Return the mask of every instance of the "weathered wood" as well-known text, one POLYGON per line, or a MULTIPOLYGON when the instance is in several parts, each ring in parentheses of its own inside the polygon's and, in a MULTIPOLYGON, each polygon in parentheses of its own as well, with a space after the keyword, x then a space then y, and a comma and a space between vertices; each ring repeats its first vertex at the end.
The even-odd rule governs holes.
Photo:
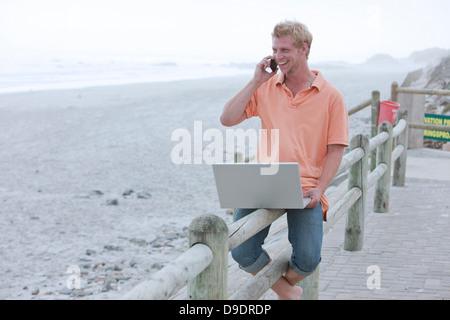
POLYGON ((369 151, 371 152, 375 150, 376 153, 377 146, 378 147, 384 143, 389 139, 389 134, 386 132, 382 132, 377 135, 369 140, 369 151))
POLYGON ((397 145, 393 151, 392 152, 391 162, 395 162, 401 155, 405 149, 404 149, 403 145, 397 145))
POLYGON ((351 148, 362 148, 364 151, 364 156, 360 161, 350 168, 348 184, 348 189, 359 188, 361 191, 361 195, 352 207, 348 210, 346 222, 344 249, 348 251, 358 251, 362 249, 363 244, 365 209, 365 203, 368 169, 369 141, 367 137, 360 134, 355 137, 351 140, 351 148))
POLYGON ((409 128, 416 129, 426 130, 430 130, 443 131, 450 132, 450 126, 442 125, 427 124, 421 123, 416 123, 412 122, 410 123, 409 124, 409 128))
POLYGON ((207 245, 213 251, 213 259, 210 265, 196 277, 188 282, 187 291, 188 299, 193 300, 221 300, 226 299, 227 295, 228 257, 228 228, 225 222, 217 216, 213 215, 202 215, 193 220, 189 227, 189 245, 193 246, 199 243, 207 245))
POLYGON ((349 116, 358 112, 361 110, 362 110, 371 105, 372 100, 371 99, 367 99, 369 100, 365 101, 357 106, 347 111, 349 116))
MULTIPOLYGON (((406 130, 407 124, 404 118, 400 119, 398 119, 398 121, 396 125, 393 129, 393 136, 394 138, 398 136, 403 133, 406 130)), ((406 114, 406 111, 401 111, 400 113, 399 111, 398 117, 404 116, 403 115, 405 112, 406 114)))
POLYGON ((349 152, 342 158, 340 166, 335 176, 338 176, 343 173, 352 166, 360 160, 364 155, 364 150, 360 148, 355 148, 349 152))
POLYGON ((398 94, 397 90, 398 88, 398 84, 397 82, 393 82, 391 86, 391 101, 396 102, 398 102, 398 94))
POLYGON ((302 289, 303 291, 302 300, 318 300, 319 296, 319 281, 320 267, 320 263, 319 265, 314 272, 309 276, 303 280, 298 284, 302 289))
POLYGON ((351 207, 361 196, 362 193, 360 188, 355 187, 347 191, 337 203, 331 207, 327 214, 328 220, 327 218, 327 223, 324 224, 323 229, 323 234, 326 235, 333 227, 351 207))
POLYGON ((169 298, 188 283, 192 279, 202 272, 213 260, 213 254, 211 250, 208 246, 201 244, 196 244, 181 255, 178 258, 156 273, 148 280, 139 284, 126 294, 123 298, 125 300, 164 300, 169 298))
POLYGON ((397 159, 394 163, 393 178, 393 186, 398 186, 400 187, 405 185, 406 173, 407 153, 408 145, 407 147, 408 139, 408 131, 409 133, 408 124, 408 114, 406 110, 399 112, 398 117, 401 121, 405 121, 405 127, 403 131, 396 137, 396 142, 397 146, 402 145, 404 149, 401 155, 397 159))
POLYGON ((250 214, 232 223, 229 227, 229 233, 228 238, 229 246, 229 250, 232 250, 251 237, 269 225, 280 217, 286 212, 285 210, 277 209, 270 210, 266 209, 258 209, 250 214))
POLYGON ((424 124, 424 115, 425 95, 417 95, 401 93, 398 96, 400 107, 400 111, 407 111, 408 113, 409 130, 408 135, 408 141, 407 143, 408 149, 421 148, 423 147, 423 129, 420 129, 411 127, 411 123, 424 124))
MULTIPOLYGON (((286 219, 281 218, 272 223, 268 236, 265 241, 264 247, 271 257, 277 257, 281 251, 283 251, 286 247, 291 245, 288 241, 288 236, 287 223, 286 219)), ((230 252, 228 255, 228 273, 227 296, 230 297, 243 288, 254 276, 242 271, 236 261, 232 257, 230 252)), ((178 300, 182 300, 186 299, 186 287, 184 287, 170 299, 178 300)), ((267 295, 272 296, 274 293, 265 291, 259 299, 263 299, 267 295)))
POLYGON ((428 95, 433 95, 450 96, 450 90, 443 90, 433 89, 419 88, 399 87, 396 89, 397 93, 411 94, 428 95))
MULTIPOLYGON (((292 251, 291 247, 287 241, 286 242, 285 248, 279 253, 277 257, 270 262, 257 274, 229 298, 229 300, 258 300, 285 272, 287 270, 292 251)), ((303 290, 302 300, 317 300, 319 293, 318 289, 319 285, 319 266, 313 274, 302 281, 298 284, 303 290)))
POLYGON ((380 125, 379 130, 380 133, 385 132, 389 133, 389 139, 382 145, 378 148, 377 153, 377 165, 385 163, 387 167, 386 171, 383 175, 378 181, 375 192, 374 212, 381 213, 385 213, 389 211, 389 195, 390 191, 391 169, 392 142, 392 126, 389 122, 385 121, 380 125))
POLYGON ((423 146, 423 129, 445 131, 449 132, 450 128, 445 126, 437 126, 433 127, 424 124, 424 113, 425 95, 431 95, 450 96, 450 90, 441 90, 421 88, 415 88, 399 87, 395 88, 393 83, 392 89, 397 95, 397 99, 400 105, 400 110, 407 110, 408 112, 409 126, 408 141, 406 145, 407 149, 422 148, 423 146))
POLYGON ((368 175, 367 190, 368 190, 376 184, 378 180, 382 177, 387 170, 387 166, 385 163, 381 163, 368 175))
POLYGON ((286 246, 277 257, 270 262, 260 271, 238 291, 229 298, 229 300, 255 300, 260 298, 287 270, 292 250, 290 246, 286 246))
MULTIPOLYGON (((371 137, 375 137, 377 134, 378 123, 380 107, 380 92, 378 91, 373 91, 372 94, 371 105, 372 103, 371 124, 371 137)), ((376 165, 376 152, 372 151, 370 159, 370 169, 371 171, 375 169, 376 165)))

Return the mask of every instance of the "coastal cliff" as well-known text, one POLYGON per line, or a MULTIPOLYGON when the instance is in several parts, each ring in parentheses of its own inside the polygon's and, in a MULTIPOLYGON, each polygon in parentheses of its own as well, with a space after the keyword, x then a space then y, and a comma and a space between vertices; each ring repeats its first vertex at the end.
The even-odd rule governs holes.
MULTIPOLYGON (((450 54, 444 58, 436 65, 431 65, 409 73, 402 84, 401 87, 412 87, 433 89, 448 90, 450 89, 450 54)), ((450 97, 433 95, 434 96, 426 96, 425 111, 427 113, 443 114, 450 115, 450 97)))
MULTIPOLYGON (((432 65, 409 73, 401 86, 404 87, 411 87, 444 90, 450 90, 450 54, 444 58, 436 65, 432 65)), ((425 98, 424 112, 428 113, 446 115, 450 115, 450 96, 426 95, 425 98)), ((436 149, 442 149, 447 150, 449 144, 444 145, 445 142, 426 139, 424 139, 424 147, 436 149)))

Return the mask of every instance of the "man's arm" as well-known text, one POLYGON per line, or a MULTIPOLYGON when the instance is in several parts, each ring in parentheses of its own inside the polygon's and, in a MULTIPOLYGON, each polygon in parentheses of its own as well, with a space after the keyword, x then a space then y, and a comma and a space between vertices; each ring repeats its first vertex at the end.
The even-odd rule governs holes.
POLYGON ((270 59, 273 57, 268 56, 261 61, 256 67, 254 75, 252 79, 239 93, 226 103, 220 118, 221 123, 225 126, 231 127, 240 123, 246 119, 246 114, 245 109, 255 91, 258 89, 261 84, 268 80, 278 72, 276 71, 269 73, 264 70, 270 66, 270 59))
POLYGON ((230 100, 226 103, 224 109, 220 118, 222 125, 229 127, 239 124, 247 118, 245 110, 253 94, 258 88, 260 85, 252 79, 241 91, 230 100))
POLYGON ((345 147, 343 145, 333 144, 327 146, 327 153, 321 177, 320 177, 318 186, 316 188, 312 188, 306 191, 303 196, 312 198, 311 202, 307 206, 306 208, 313 208, 317 206, 322 196, 334 178, 341 163, 344 150, 345 147))

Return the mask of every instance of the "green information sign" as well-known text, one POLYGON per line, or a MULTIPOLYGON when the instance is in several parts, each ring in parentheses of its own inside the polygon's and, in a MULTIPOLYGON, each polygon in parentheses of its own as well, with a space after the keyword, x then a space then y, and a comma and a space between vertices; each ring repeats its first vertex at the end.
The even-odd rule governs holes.
MULTIPOLYGON (((441 125, 450 126, 450 116, 434 114, 431 114, 425 113, 424 123, 426 124, 441 125)), ((425 139, 429 139, 445 141, 450 141, 450 132, 424 129, 424 137, 425 139)))

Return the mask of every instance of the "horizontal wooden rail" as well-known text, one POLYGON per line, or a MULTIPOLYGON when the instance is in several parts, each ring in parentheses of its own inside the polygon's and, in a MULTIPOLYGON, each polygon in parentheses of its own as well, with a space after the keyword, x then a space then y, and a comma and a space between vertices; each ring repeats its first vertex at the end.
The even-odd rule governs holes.
POLYGON ((229 226, 229 250, 232 250, 258 232, 262 230, 283 215, 287 211, 278 209, 277 210, 259 209, 244 217, 234 222, 229 226))
POLYGON ((371 105, 372 101, 372 99, 368 99, 368 100, 349 110, 348 109, 348 114, 349 116, 356 113, 357 112, 371 105))
POLYGON ((213 261, 213 254, 210 248, 203 244, 196 244, 186 251, 175 260, 156 273, 148 280, 136 286, 122 298, 126 300, 164 300, 169 298, 186 285, 189 281, 193 279, 205 269, 213 261))
POLYGON ((393 137, 396 137, 400 135, 406 128, 407 124, 405 120, 404 119, 400 119, 397 124, 393 129, 393 137))
POLYGON ((360 160, 361 160, 364 155, 364 150, 361 148, 355 148, 349 152, 342 158, 340 166, 336 174, 336 176, 338 176, 343 173, 360 160))
POLYGON ((390 161, 394 162, 398 159, 405 150, 404 146, 402 145, 397 145, 393 151, 392 152, 392 160, 390 161))
POLYGON ((287 269, 291 254, 291 250, 290 246, 286 245, 284 249, 280 253, 277 257, 270 262, 257 274, 253 277, 239 290, 232 295, 228 300, 256 300, 260 298, 283 274, 287 269))
POLYGON ((354 187, 346 192, 346 194, 334 205, 330 209, 327 214, 328 220, 324 227, 324 235, 329 232, 345 213, 347 212, 349 208, 353 206, 356 201, 361 197, 362 193, 361 189, 354 187))
POLYGON ((416 94, 436 95, 445 96, 450 96, 450 90, 440 90, 434 89, 416 88, 398 87, 396 90, 397 93, 416 94))
POLYGON ((369 140, 369 150, 370 152, 375 150, 377 147, 381 145, 389 139, 389 134, 386 132, 382 132, 380 133, 369 140))
MULTIPOLYGON (((373 151, 379 146, 389 139, 389 134, 386 132, 382 132, 377 135, 371 139, 370 138, 369 145, 369 151, 373 151)), ((393 137, 395 137, 401 134, 406 128, 406 121, 402 118, 398 123, 393 129, 393 137)))
POLYGON ((367 184, 367 189, 369 189, 374 186, 377 181, 385 174, 387 170, 387 166, 385 163, 381 163, 368 175, 367 184))
POLYGON ((409 123, 409 128, 418 129, 428 130, 432 130, 441 131, 450 132, 450 126, 441 125, 427 124, 413 123, 409 123))

